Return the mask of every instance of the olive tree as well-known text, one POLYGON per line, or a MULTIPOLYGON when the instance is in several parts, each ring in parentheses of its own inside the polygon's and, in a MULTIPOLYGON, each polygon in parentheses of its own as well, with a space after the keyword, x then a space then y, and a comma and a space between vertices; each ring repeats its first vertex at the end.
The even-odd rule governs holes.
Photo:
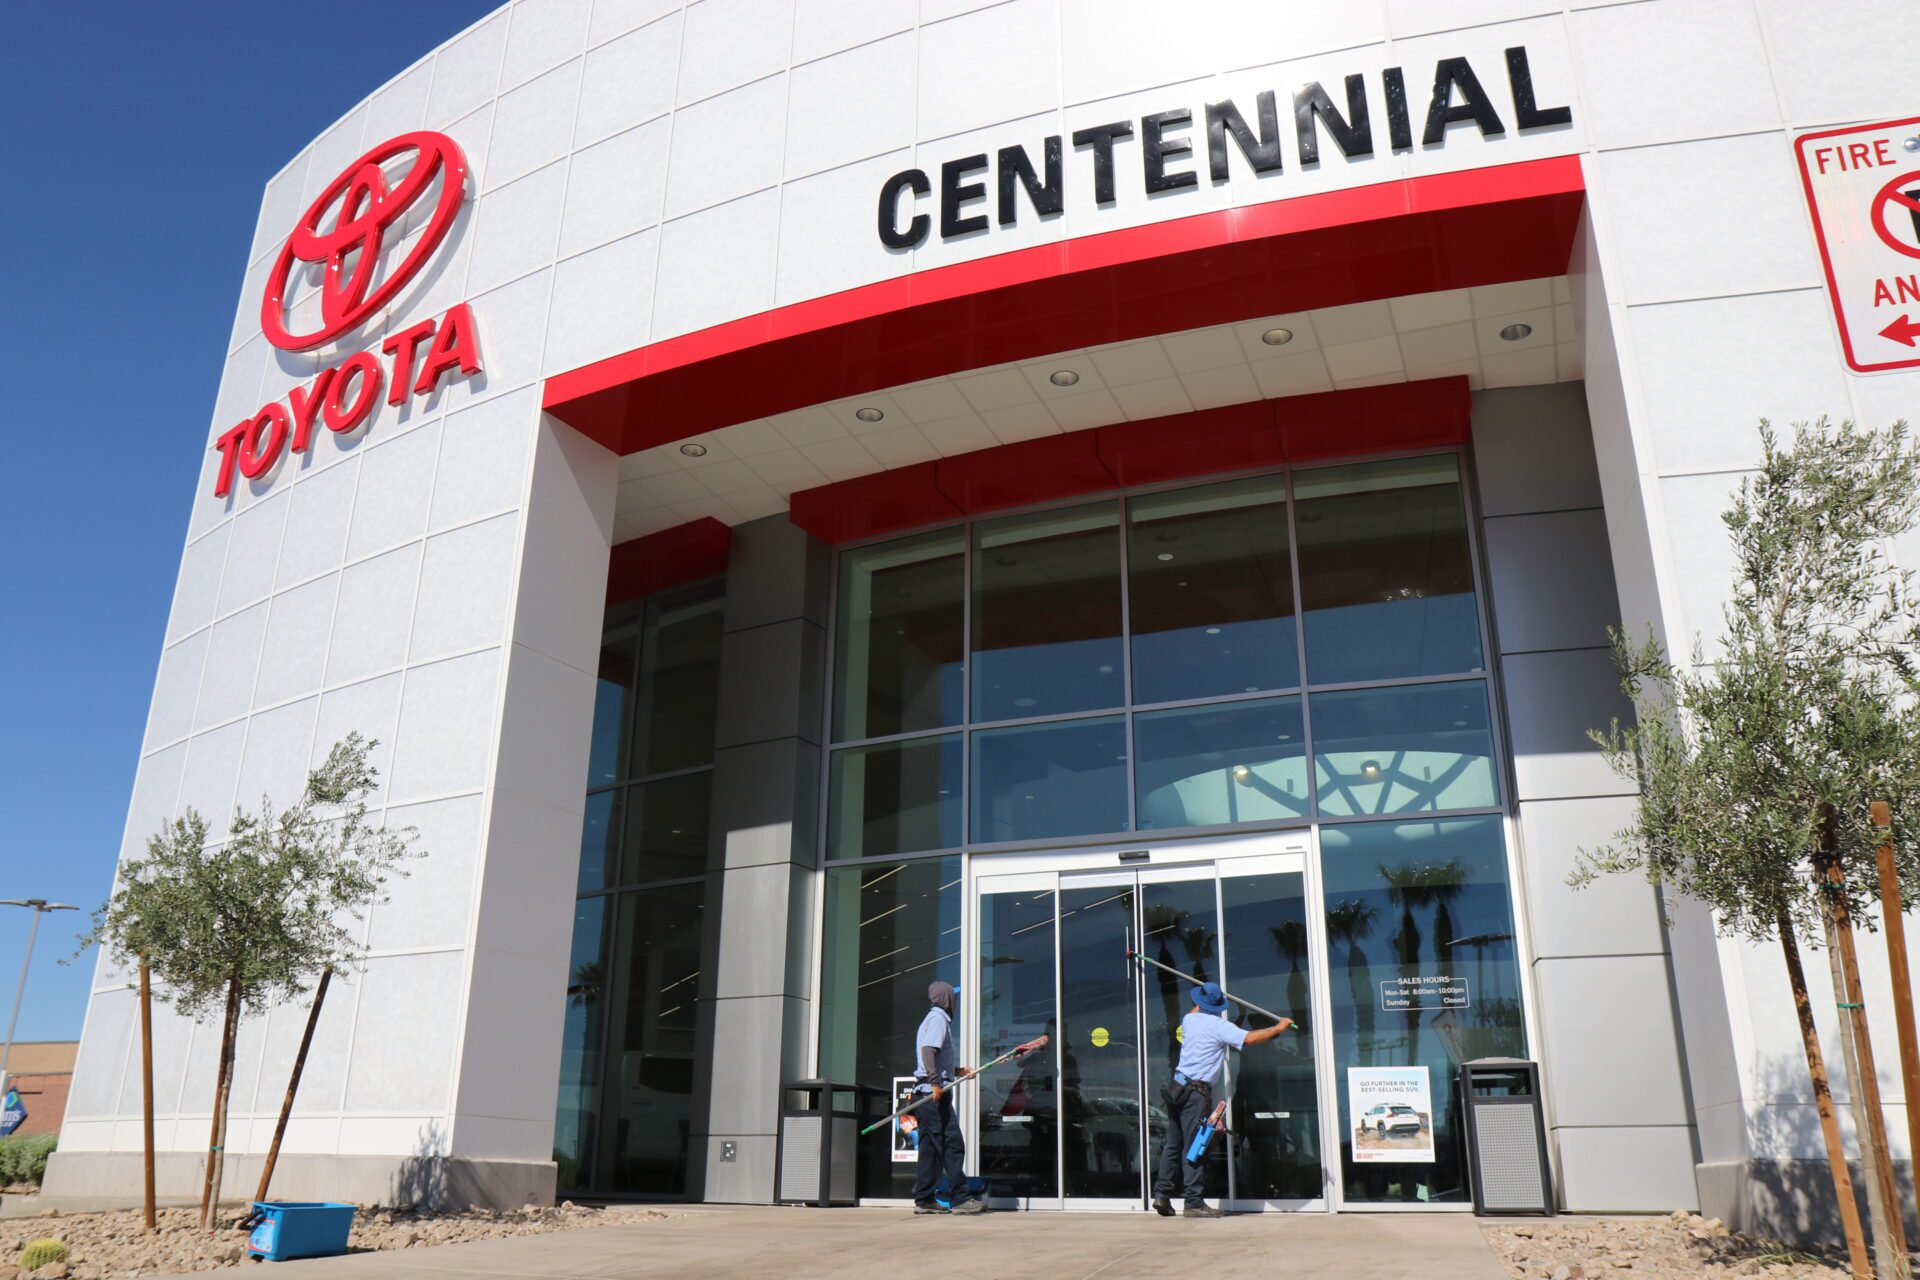
POLYGON ((1608 847, 1584 852, 1572 882, 1583 885, 1602 873, 1636 870, 1711 907, 1721 934, 1781 948, 1847 1239, 1857 1268, 1865 1261, 1864 1244, 1797 941, 1830 930, 1839 908, 1855 919, 1870 919, 1880 837, 1869 810, 1873 800, 1892 804, 1898 881, 1909 898, 1920 880, 1920 726, 1915 717, 1917 623, 1911 606, 1909 577, 1888 558, 1888 541, 1911 528, 1920 509, 1920 459, 1903 423, 1878 431, 1822 421, 1797 425, 1788 445, 1763 421, 1759 472, 1743 480, 1723 518, 1736 557, 1721 649, 1679 666, 1651 639, 1639 644, 1614 634, 1615 657, 1637 721, 1592 734, 1618 773, 1639 783, 1637 817, 1608 847))
POLYGON ((237 1030, 243 1013, 263 1011, 272 1001, 298 998, 317 978, 355 962, 359 944, 342 922, 360 918, 367 907, 384 899, 384 886, 413 853, 414 830, 384 828, 367 807, 379 776, 368 760, 373 743, 354 733, 334 745, 291 806, 277 812, 267 796, 256 811, 235 810, 223 839, 214 841, 207 818, 190 808, 148 839, 145 856, 124 866, 109 901, 97 911, 81 946, 102 945, 118 964, 146 963, 161 997, 184 1016, 197 1021, 222 1008, 222 1029, 200 1223, 211 1227, 218 1202, 237 1030))

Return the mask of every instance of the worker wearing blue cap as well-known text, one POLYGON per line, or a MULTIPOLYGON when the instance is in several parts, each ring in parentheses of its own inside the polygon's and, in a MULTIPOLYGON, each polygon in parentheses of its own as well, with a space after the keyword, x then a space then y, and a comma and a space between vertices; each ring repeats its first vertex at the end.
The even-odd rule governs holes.
POLYGON ((1183 1177, 1186 1217, 1213 1218, 1222 1216, 1222 1211, 1204 1203, 1202 1166, 1185 1160, 1187 1149, 1213 1107, 1212 1082, 1224 1064, 1228 1052, 1273 1039, 1293 1024, 1284 1018, 1272 1026, 1250 1031, 1225 1019, 1228 1002, 1219 984, 1209 981, 1195 986, 1193 1007, 1181 1021, 1181 1050, 1174 1075, 1162 1091, 1167 1113, 1167 1134, 1154 1186, 1154 1211, 1163 1216, 1173 1216, 1171 1198, 1177 1177, 1183 1177))
POLYGON ((973 1074, 965 1068, 956 1069, 952 1025, 957 988, 943 981, 934 981, 928 987, 929 1010, 916 1032, 915 1094, 931 1094, 932 1101, 918 1109, 917 1176, 913 1192, 916 1215, 950 1212, 938 1204, 937 1195, 941 1174, 945 1174, 952 1214, 971 1214, 985 1211, 984 1201, 968 1197, 964 1171, 964 1142, 949 1089, 973 1074))

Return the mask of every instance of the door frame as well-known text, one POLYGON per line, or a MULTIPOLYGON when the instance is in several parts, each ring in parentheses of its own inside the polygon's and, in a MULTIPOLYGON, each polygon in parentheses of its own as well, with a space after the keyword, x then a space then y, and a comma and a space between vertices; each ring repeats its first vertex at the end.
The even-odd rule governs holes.
MULTIPOLYGON (((1114 884, 1209 878, 1218 886, 1221 874, 1299 873, 1309 939, 1309 984, 1322 1183, 1321 1196, 1303 1200, 1224 1199, 1222 1206, 1236 1212, 1335 1212, 1340 1194, 1339 1116, 1332 1067, 1331 999, 1326 968, 1325 924, 1317 839, 1311 828, 1159 843, 1149 839, 1097 847, 972 855, 966 859, 961 1008, 963 1061, 976 1054, 980 1031, 977 982, 980 960, 980 901, 982 892, 1064 887, 1067 876, 1083 885, 1110 877, 1114 884)), ((1066 1197, 1064 1180, 1056 1178, 1059 1196, 995 1198, 997 1208, 1145 1212, 1148 1201, 1086 1200, 1066 1197)), ((979 1118, 976 1104, 961 1115, 969 1175, 978 1175, 979 1118)), ((1055 927, 1055 1005, 1060 1001, 1059 936, 1055 927)), ((1143 1122, 1141 1139, 1148 1186, 1153 1166, 1143 1122)), ((1138 983, 1136 979, 1136 1020, 1143 1020, 1138 983)), ((1144 1108, 1145 1062, 1141 1063, 1142 1104, 1144 1108)), ((1222 947, 1222 971, 1230 986, 1222 947)), ((1056 1170, 1064 1164, 1056 1146, 1056 1170)))

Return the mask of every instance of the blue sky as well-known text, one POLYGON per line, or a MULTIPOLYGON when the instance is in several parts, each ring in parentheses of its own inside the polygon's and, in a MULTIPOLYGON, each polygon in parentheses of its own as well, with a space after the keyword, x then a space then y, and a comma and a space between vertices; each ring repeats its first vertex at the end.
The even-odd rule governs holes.
MULTIPOLYGON (((8 198, 0 203, 0 364, 9 494, 0 509, 0 793, 0 898, 41 897, 93 909, 110 886, 201 454, 264 184, 297 150, 396 73, 495 6, 494 0, 328 0, 323 5, 200 0, 183 5, 122 2, 110 4, 28 4, 9 12, 9 53, 0 82, 8 198)), ((41 930, 16 1038, 24 1040, 78 1037, 92 961, 63 966, 82 921, 78 913, 58 913, 41 930)), ((29 911, 0 907, 0 1020, 6 1016, 25 947, 29 911)))

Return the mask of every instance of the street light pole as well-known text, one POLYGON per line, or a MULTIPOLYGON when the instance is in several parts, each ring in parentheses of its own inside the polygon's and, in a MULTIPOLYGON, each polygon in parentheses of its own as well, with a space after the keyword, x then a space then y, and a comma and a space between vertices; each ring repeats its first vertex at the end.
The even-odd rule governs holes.
POLYGON ((0 900, 0 905, 31 907, 34 913, 21 974, 17 988, 5 1040, 4 1049, 0 1049, 0 1097, 4 1097, 10 1082, 8 1066, 16 1026, 28 975, 40 917, 47 912, 78 909, 70 904, 51 903, 43 899, 22 900, 0 900))

